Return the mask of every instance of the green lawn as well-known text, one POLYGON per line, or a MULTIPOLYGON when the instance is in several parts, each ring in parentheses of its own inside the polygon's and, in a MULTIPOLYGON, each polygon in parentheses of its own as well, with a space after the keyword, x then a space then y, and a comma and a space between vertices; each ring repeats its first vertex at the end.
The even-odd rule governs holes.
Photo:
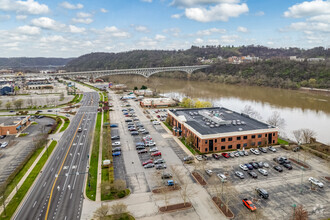
POLYGON ((92 152, 90 156, 90 166, 89 171, 90 175, 87 182, 90 182, 90 188, 86 183, 86 196, 90 199, 94 201, 95 201, 96 193, 97 181, 98 161, 99 150, 100 138, 100 132, 102 120, 102 113, 98 111, 97 117, 94 135, 93 145, 92 148, 92 152))
POLYGON ((12 216, 21 202, 25 195, 26 194, 43 167, 47 160, 50 154, 51 154, 57 143, 57 141, 52 141, 48 148, 48 154, 47 156, 47 151, 44 153, 38 162, 29 175, 10 202, 7 204, 6 209, 6 215, 5 217, 3 212, 1 215, 1 219, 11 219, 12 216))
POLYGON ((101 90, 95 87, 79 81, 71 80, 85 86, 97 91, 101 91, 101 90))
POLYGON ((61 132, 65 131, 69 125, 70 124, 70 120, 66 121, 65 121, 63 126, 60 131, 61 132))
POLYGON ((163 122, 166 127, 171 131, 172 131, 172 127, 168 124, 169 123, 163 122))
POLYGON ((290 144, 286 141, 279 138, 278 139, 278 144, 283 145, 287 145, 290 144))
POLYGON ((189 151, 195 155, 198 154, 194 149, 185 142, 185 139, 181 138, 180 141, 186 146, 189 151))
MULTIPOLYGON (((53 132, 51 133, 55 134, 61 126, 63 122, 63 120, 60 120, 58 124, 57 125, 57 126, 53 132)), ((56 119, 55 118, 55 120, 56 120, 56 119)))

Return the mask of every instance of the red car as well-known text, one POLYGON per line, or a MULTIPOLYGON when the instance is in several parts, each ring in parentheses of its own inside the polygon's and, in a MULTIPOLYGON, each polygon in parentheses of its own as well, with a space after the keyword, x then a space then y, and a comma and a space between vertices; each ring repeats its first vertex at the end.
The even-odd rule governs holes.
POLYGON ((212 154, 213 157, 218 160, 220 159, 220 156, 217 154, 212 154))
POLYGON ((148 164, 153 163, 153 160, 148 160, 144 162, 143 162, 142 166, 143 164, 143 166, 148 164))
POLYGON ((151 156, 161 156, 161 152, 157 151, 159 152, 152 153, 151 156))
POLYGON ((249 200, 247 199, 243 199, 242 201, 245 206, 251 211, 255 211, 256 209, 255 205, 249 200))
POLYGON ((224 158, 229 158, 230 157, 228 153, 222 153, 222 156, 226 157, 224 158))

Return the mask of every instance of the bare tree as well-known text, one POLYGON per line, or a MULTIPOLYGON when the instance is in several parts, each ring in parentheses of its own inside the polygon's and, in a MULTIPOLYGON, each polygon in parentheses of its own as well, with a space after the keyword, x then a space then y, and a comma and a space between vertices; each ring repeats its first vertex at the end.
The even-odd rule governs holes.
POLYGON ((101 219, 107 216, 109 211, 109 206, 107 205, 101 205, 101 207, 97 209, 94 213, 94 217, 98 219, 101 219))
POLYGON ((180 191, 180 195, 184 203, 185 206, 186 204, 189 199, 189 197, 195 194, 195 192, 188 188, 189 184, 189 179, 187 174, 185 173, 180 172, 180 167, 176 166, 171 166, 171 169, 173 173, 177 178, 180 183, 180 187, 181 187, 180 191))
POLYGON ((296 220, 307 220, 308 218, 308 211, 304 209, 305 208, 301 205, 298 205, 295 209, 293 219, 296 220))
POLYGON ((8 111, 11 107, 12 105, 12 103, 8 101, 5 105, 8 111))
POLYGON ((23 103, 23 99, 17 99, 19 100, 15 100, 13 104, 15 105, 16 109, 20 109, 22 107, 23 103))
POLYGON ((282 129, 285 127, 285 120, 281 117, 279 112, 275 111, 274 111, 271 116, 267 119, 267 123, 268 123, 273 126, 278 127, 282 129))
POLYGON ((244 109, 241 112, 248 115, 253 118, 260 120, 262 119, 261 115, 249 105, 245 105, 244 109))
POLYGON ((113 184, 113 187, 118 191, 125 190, 126 188, 126 182, 124 180, 120 179, 116 179, 113 184))
POLYGON ((302 131, 303 130, 300 129, 292 131, 293 134, 296 141, 298 145, 300 145, 302 137, 302 131))
POLYGON ((123 203, 119 202, 120 203, 117 203, 111 206, 110 209, 114 215, 119 215, 125 213, 127 213, 127 205, 123 203))
POLYGON ((32 108, 33 104, 33 100, 31 96, 27 101, 28 106, 31 106, 32 108))
POLYGON ((186 143, 190 146, 192 146, 194 142, 194 136, 193 135, 189 135, 186 139, 186 143))
POLYGON ((309 143, 311 142, 311 138, 315 137, 316 134, 315 131, 311 130, 312 129, 304 128, 306 129, 301 129, 302 133, 302 142, 305 143, 309 143))

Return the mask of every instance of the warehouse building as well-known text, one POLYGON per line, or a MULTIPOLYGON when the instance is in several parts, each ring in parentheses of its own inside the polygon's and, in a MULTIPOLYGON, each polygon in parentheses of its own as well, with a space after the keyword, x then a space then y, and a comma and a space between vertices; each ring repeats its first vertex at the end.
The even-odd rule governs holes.
POLYGON ((28 116, 16 117, 1 117, 0 120, 0 135, 16 135, 18 132, 22 130, 30 124, 30 121, 31 119, 29 115, 28 116))
POLYGON ((194 147, 203 153, 223 151, 268 145, 277 143, 278 133, 278 128, 272 126, 251 118, 247 115, 238 113, 225 108, 217 107, 213 108, 187 109, 174 109, 168 111, 169 122, 173 127, 173 135, 180 136, 193 140, 194 147))
POLYGON ((173 99, 169 98, 145 98, 140 102, 140 106, 142 107, 153 108, 159 108, 175 106, 176 104, 176 103, 173 99))

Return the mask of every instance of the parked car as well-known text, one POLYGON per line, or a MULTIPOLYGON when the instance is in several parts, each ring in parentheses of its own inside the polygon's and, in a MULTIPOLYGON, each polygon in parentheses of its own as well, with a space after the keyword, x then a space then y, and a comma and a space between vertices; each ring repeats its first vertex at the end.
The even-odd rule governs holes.
POLYGON ((141 149, 143 150, 139 150, 138 153, 139 154, 147 153, 148 151, 145 149, 141 149))
POLYGON ((47 110, 47 112, 54 112, 51 110, 47 110))
POLYGON ((259 151, 264 152, 262 153, 267 153, 267 150, 265 148, 261 147, 259 147, 259 151))
POLYGON ((202 157, 204 160, 208 160, 208 159, 207 155, 202 155, 202 157))
POLYGON ((139 146, 136 146, 136 150, 141 150, 145 149, 145 146, 141 145, 137 145, 139 146))
POLYGON ((166 169, 167 168, 166 164, 158 164, 157 166, 156 164, 156 169, 166 169))
POLYGON ((112 146, 120 146, 121 145, 120 141, 119 141, 112 143, 112 146))
POLYGON ((257 163, 255 162, 251 162, 250 164, 254 167, 252 168, 258 169, 259 167, 257 163))
POLYGON ((4 142, 1 144, 1 148, 4 148, 8 146, 8 142, 4 142))
POLYGON ((222 153, 222 156, 226 158, 229 158, 230 157, 228 153, 222 153))
POLYGON ((153 163, 149 163, 149 164, 144 165, 144 168, 153 168, 154 166, 154 164, 153 163))
POLYGON ((293 168, 291 164, 289 163, 284 163, 283 166, 288 169, 291 170, 293 168))
POLYGON ((117 136, 113 136, 112 135, 111 140, 116 140, 120 139, 120 136, 116 135, 117 136))
POLYGON ((163 173, 161 177, 163 179, 168 179, 172 177, 172 174, 170 173, 163 173))
POLYGON ((239 155, 240 156, 244 156, 245 155, 243 151, 238 151, 239 155))
POLYGON ((165 160, 161 158, 156 160, 155 159, 154 164, 160 164, 165 163, 165 160))
POLYGON ((259 162, 257 163, 259 168, 262 168, 264 166, 263 162, 259 162))
POLYGON ((248 156, 249 155, 247 151, 243 150, 245 151, 243 151, 245 156, 248 156))
POLYGON ((244 179, 245 178, 243 173, 239 171, 235 171, 235 175, 239 177, 240 179, 244 179))
POLYGON ((210 176, 212 176, 213 172, 213 171, 209 169, 205 169, 205 172, 210 176))
POLYGON ((118 125, 116 124, 110 124, 110 127, 118 127, 118 125))
POLYGON ((145 131, 142 132, 142 134, 149 134, 149 132, 145 130, 145 131))
POLYGON ((218 160, 220 159, 220 156, 217 154, 212 154, 212 157, 218 160))
POLYGON ((157 152, 158 150, 158 148, 156 147, 154 147, 150 149, 149 152, 157 152))
POLYGON ((253 166, 250 164, 248 163, 244 165, 250 170, 253 170, 253 166))
POLYGON ((268 149, 269 150, 273 152, 274 152, 278 151, 272 146, 269 146, 268 149))
POLYGON ((153 125, 160 125, 160 122, 158 121, 153 121, 153 125))
POLYGON ((131 119, 126 119, 125 122, 133 122, 133 120, 131 119))
POLYGON ((195 159, 191 156, 187 156, 182 159, 185 161, 190 161, 195 159))
POLYGON ((264 164, 263 162, 263 166, 266 168, 269 168, 269 164, 266 162, 264 164))
POLYGON ((166 183, 167 186, 174 186, 175 184, 176 183, 172 180, 168 180, 166 183))
POLYGON ((2 135, 1 134, 0 139, 4 139, 6 136, 7 135, 2 135))
POLYGON ((247 171, 249 170, 247 166, 242 164, 239 165, 239 166, 242 170, 247 171))
POLYGON ((241 156, 239 154, 239 152, 233 152, 236 157, 237 157, 241 156))
POLYGON ((136 146, 145 146, 145 143, 143 142, 138 142, 137 141, 136 146))
POLYGON ((257 149, 255 149, 254 152, 255 155, 260 155, 260 151, 257 149))
POLYGON ((265 189, 261 188, 256 188, 256 190, 259 196, 265 199, 268 199, 269 198, 269 194, 268 193, 265 189))
POLYGON ((116 151, 115 153, 114 151, 112 155, 115 156, 120 156, 121 154, 121 152, 120 151, 116 151))
POLYGON ((268 176, 268 172, 264 169, 260 169, 260 167, 258 170, 262 175, 267 176, 268 176))
POLYGON ((203 159, 201 155, 196 155, 195 157, 198 161, 202 161, 203 159))
POLYGON ((312 177, 309 177, 308 181, 309 179, 309 183, 310 182, 315 185, 320 186, 318 187, 323 188, 324 184, 323 186, 323 183, 316 179, 312 177))
POLYGON ((229 152, 230 157, 233 157, 231 158, 235 157, 235 153, 231 152, 230 154, 229 152))
POLYGON ((152 153, 151 156, 161 156, 161 152, 157 151, 159 152, 152 153))
POLYGON ((221 181, 226 182, 227 180, 227 178, 224 174, 218 173, 217 176, 221 181))
POLYGON ((116 147, 112 149, 112 152, 121 151, 121 148, 120 147, 116 147))
POLYGON ((273 167, 276 171, 281 172, 284 170, 279 166, 277 165, 273 167))
POLYGON ((145 146, 147 147, 156 146, 156 143, 153 141, 146 141, 145 146))
POLYGON ((148 164, 153 163, 153 160, 146 160, 148 161, 144 161, 142 164, 143 166, 148 164))
POLYGON ((134 135, 139 135, 139 132, 135 131, 129 132, 132 134, 130 135, 136 136, 134 135))
POLYGON ((251 211, 255 211, 256 210, 256 206, 249 200, 248 199, 244 199, 242 200, 244 205, 251 211))
POLYGON ((257 173, 256 173, 253 171, 248 171, 248 173, 251 177, 256 178, 258 177, 257 173))

